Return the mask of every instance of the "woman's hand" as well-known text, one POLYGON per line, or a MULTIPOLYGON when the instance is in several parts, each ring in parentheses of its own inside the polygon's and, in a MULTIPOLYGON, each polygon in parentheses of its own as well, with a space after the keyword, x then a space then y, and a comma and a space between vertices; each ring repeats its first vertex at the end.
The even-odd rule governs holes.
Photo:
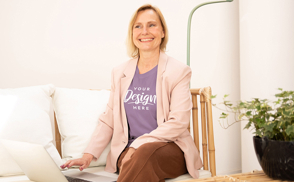
POLYGON ((136 150, 135 148, 129 148, 128 152, 126 154, 122 160, 122 162, 120 172, 121 173, 123 166, 125 163, 126 162, 129 160, 131 159, 129 158, 131 158, 133 154, 136 150))
POLYGON ((85 153, 82 158, 72 160, 68 160, 66 163, 61 166, 60 166, 63 170, 65 167, 69 168, 73 166, 80 166, 79 169, 81 171, 89 166, 91 161, 92 161, 93 157, 93 155, 91 154, 85 153))

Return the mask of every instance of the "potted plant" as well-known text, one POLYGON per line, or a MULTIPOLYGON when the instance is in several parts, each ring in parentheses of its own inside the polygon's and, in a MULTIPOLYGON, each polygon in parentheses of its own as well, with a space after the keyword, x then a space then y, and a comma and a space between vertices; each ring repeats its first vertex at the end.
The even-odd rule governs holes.
MULTIPOLYGON (((220 117, 220 122, 228 118, 229 113, 233 113, 235 116, 235 120, 232 124, 228 124, 228 127, 237 122, 245 120, 248 122, 244 129, 253 129, 255 135, 253 139, 256 154, 259 162, 264 172, 270 177, 275 179, 290 180, 294 180, 294 91, 285 91, 279 88, 280 92, 281 93, 275 94, 276 100, 272 101, 264 99, 255 98, 249 101, 239 101, 235 104, 227 99, 228 95, 225 95, 223 101, 219 104, 212 104, 216 107, 223 105, 225 108, 220 117)), ((215 99, 215 96, 211 97, 215 99)))

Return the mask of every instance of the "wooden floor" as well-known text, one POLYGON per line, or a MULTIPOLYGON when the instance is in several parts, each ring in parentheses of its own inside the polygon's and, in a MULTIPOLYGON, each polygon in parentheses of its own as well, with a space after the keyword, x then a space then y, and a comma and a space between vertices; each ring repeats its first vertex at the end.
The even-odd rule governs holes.
MULTIPOLYGON (((274 180, 265 175, 263 171, 253 171, 255 172, 245 173, 235 174, 231 175, 217 176, 209 178, 199 179, 190 180, 182 181, 183 182, 200 182, 198 181, 205 182, 244 182, 280 182, 283 180, 274 180)), ((286 182, 285 180, 284 182, 286 182)))

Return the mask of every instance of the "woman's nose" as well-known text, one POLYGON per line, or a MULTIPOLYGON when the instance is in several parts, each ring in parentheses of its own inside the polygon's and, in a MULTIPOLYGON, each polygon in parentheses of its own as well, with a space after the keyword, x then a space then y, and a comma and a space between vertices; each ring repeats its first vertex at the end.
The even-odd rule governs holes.
POLYGON ((148 34, 148 31, 146 27, 145 26, 142 30, 142 34, 144 35, 148 34))

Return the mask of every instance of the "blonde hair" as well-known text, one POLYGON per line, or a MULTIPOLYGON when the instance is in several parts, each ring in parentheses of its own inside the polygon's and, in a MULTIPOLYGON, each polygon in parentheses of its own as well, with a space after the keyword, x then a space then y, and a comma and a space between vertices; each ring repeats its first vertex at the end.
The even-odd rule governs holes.
POLYGON ((130 21, 128 29, 127 44, 127 52, 130 57, 134 58, 139 57, 139 51, 137 47, 135 45, 133 41, 133 27, 136 20, 139 12, 150 9, 154 11, 158 16, 160 20, 163 30, 165 36, 161 39, 160 49, 161 51, 165 51, 168 40, 168 31, 166 23, 164 18, 160 10, 156 7, 149 4, 147 4, 138 8, 133 15, 130 21))

